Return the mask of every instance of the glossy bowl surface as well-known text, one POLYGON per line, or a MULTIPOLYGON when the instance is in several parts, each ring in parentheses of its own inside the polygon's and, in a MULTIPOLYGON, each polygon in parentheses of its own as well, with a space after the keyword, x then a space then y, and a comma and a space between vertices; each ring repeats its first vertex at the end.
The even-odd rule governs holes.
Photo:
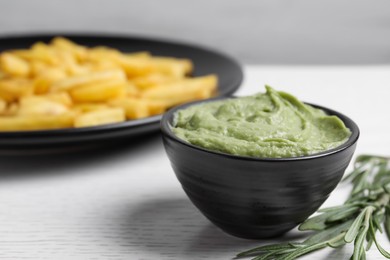
POLYGON ((185 192, 196 207, 213 223, 229 234, 240 237, 254 239, 278 236, 292 229, 311 215, 319 208, 338 184, 354 153, 359 135, 359 128, 350 118, 336 111, 321 106, 311 105, 325 111, 329 114, 339 116, 353 133, 347 142, 337 148, 323 152, 307 156, 287 158, 267 158, 263 159, 233 155, 207 150, 188 143, 176 137, 170 128, 176 111, 201 102, 210 102, 224 98, 210 100, 194 102, 174 108, 166 113, 163 117, 161 123, 164 145, 173 169, 185 192))

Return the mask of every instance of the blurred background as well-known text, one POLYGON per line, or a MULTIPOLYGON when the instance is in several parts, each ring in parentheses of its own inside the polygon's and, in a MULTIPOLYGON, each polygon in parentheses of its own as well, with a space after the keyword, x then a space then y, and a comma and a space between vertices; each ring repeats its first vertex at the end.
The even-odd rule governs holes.
POLYGON ((206 0, 188 1, 172 0, 158 1, 146 0, 142 1, 126 0, 97 1, 91 0, 35 0, 31 1, 19 0, 1 0, 0 5, 0 35, 18 34, 40 32, 77 32, 127 34, 143 36, 166 38, 205 45, 228 53, 247 64, 390 64, 390 1, 386 0, 369 1, 365 0, 328 0, 324 1, 296 0, 275 0, 271 1, 259 0, 238 1, 234 0, 206 0))

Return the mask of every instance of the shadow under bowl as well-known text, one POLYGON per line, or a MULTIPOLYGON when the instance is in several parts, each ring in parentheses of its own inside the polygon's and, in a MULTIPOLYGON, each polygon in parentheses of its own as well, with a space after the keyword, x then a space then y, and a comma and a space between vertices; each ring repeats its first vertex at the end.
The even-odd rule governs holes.
POLYGON ((354 153, 359 135, 359 128, 350 118, 336 111, 321 106, 311 105, 325 111, 329 114, 338 116, 352 132, 348 141, 335 149, 307 156, 287 158, 256 158, 232 155, 208 150, 188 143, 180 139, 171 131, 174 115, 177 111, 202 102, 211 102, 226 98, 218 98, 205 101, 198 101, 173 108, 164 115, 161 122, 161 127, 164 145, 173 169, 185 192, 193 203, 210 221, 229 234, 243 238, 254 239, 274 237, 282 234, 292 229, 311 215, 321 206, 340 181, 354 153))

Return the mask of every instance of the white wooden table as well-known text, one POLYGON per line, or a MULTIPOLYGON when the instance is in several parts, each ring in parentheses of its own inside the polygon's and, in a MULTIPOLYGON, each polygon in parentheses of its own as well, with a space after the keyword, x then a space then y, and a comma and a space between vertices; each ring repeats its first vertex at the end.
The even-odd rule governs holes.
MULTIPOLYGON (((188 200, 175 177, 164 151, 159 134, 137 141, 124 148, 62 156, 51 156, 35 158, 0 159, 0 259, 231 259, 236 253, 260 244, 274 242, 279 240, 250 241, 232 237, 223 233, 200 214, 188 200)), ((302 100, 330 107, 346 114, 357 122, 361 130, 357 153, 390 154, 390 67, 270 67, 248 66, 245 68, 246 80, 237 95, 245 95, 263 91, 266 83, 278 89, 293 93, 302 100)), ((303 259, 349 259, 351 247, 335 251, 325 250, 320 253, 308 256, 303 259)), ((342 203, 348 191, 349 186, 339 186, 326 203, 327 206, 342 203)), ((278 240, 300 238, 300 233, 293 231, 278 240)), ((368 259, 383 259, 373 248, 368 255, 368 259)), ((390 248, 388 241, 382 237, 384 246, 390 248)))

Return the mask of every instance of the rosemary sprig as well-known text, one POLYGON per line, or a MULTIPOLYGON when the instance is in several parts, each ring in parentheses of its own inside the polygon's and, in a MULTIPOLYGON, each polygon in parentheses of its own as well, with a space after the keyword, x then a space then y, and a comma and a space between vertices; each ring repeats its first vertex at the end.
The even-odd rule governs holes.
POLYGON ((382 225, 388 238, 390 239, 390 157, 386 157, 370 155, 361 155, 356 158, 353 167, 354 169, 342 180, 352 182, 352 190, 344 204, 339 206, 321 209, 317 212, 321 214, 308 219, 299 226, 299 230, 303 231, 310 230, 315 232, 305 240, 301 242, 295 242, 267 245, 258 247, 238 254, 237 258, 246 257, 255 257, 251 260, 267 260, 271 259, 286 260, 291 260, 326 247, 338 248, 343 246, 348 243, 354 243, 354 250, 351 259, 356 260, 361 259, 365 260, 365 253, 374 243, 382 255, 390 259, 390 253, 383 249, 379 244, 376 238, 376 231, 382 232, 382 225))

